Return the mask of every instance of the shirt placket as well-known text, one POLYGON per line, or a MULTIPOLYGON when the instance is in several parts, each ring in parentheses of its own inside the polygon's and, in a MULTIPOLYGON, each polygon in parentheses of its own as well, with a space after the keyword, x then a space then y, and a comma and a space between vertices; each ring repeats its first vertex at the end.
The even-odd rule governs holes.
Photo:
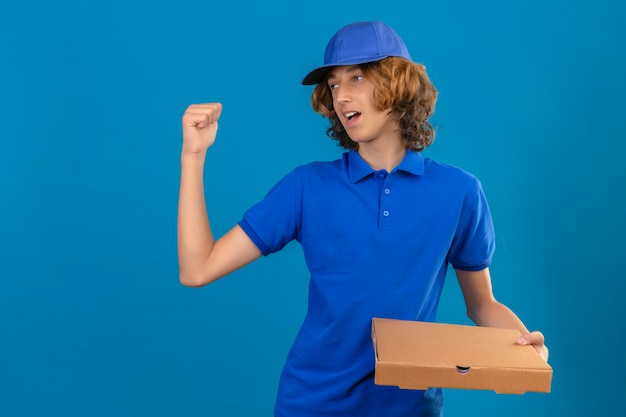
POLYGON ((390 205, 390 200, 391 188, 389 178, 391 177, 384 171, 380 171, 375 174, 378 181, 379 208, 378 209, 378 228, 379 232, 386 232, 391 230, 390 220, 393 214, 390 205))

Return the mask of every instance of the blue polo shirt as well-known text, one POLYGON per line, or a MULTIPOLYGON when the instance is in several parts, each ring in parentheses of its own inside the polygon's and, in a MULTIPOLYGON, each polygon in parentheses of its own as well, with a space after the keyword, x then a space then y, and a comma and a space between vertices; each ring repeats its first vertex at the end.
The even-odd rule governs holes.
POLYGON ((423 158, 420 153, 408 151, 402 162, 391 172, 373 170, 355 150, 343 154, 341 159, 330 162, 316 162, 298 167, 279 181, 262 200, 247 211, 239 224, 265 256, 278 251, 295 238, 301 245, 310 274, 308 311, 286 361, 281 378, 275 410, 276 417, 305 417, 356 416, 362 417, 439 416, 443 402, 441 390, 413 391, 373 384, 374 354, 371 339, 371 318, 378 317, 434 322, 448 264, 457 269, 476 271, 489 267, 495 246, 493 226, 487 202, 479 182, 475 177, 461 169, 423 158))

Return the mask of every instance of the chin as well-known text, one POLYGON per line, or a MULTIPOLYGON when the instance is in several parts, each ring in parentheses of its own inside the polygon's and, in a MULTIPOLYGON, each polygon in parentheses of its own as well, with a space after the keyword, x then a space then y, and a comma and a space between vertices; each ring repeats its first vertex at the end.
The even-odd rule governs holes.
POLYGON ((355 137, 350 136, 350 139, 354 142, 358 144, 361 144, 369 142, 372 139, 368 138, 358 137, 359 136, 355 137))

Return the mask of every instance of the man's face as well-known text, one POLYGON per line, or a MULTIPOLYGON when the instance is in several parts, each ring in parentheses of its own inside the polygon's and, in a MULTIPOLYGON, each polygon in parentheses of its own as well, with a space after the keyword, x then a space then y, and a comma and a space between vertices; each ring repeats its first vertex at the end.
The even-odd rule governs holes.
POLYGON ((365 76, 359 65, 352 66, 340 66, 332 69, 327 80, 328 86, 332 94, 334 110, 350 138, 355 142, 360 144, 375 141, 395 140, 399 138, 397 122, 389 117, 389 109, 379 110, 376 106, 374 95, 374 85, 365 76))

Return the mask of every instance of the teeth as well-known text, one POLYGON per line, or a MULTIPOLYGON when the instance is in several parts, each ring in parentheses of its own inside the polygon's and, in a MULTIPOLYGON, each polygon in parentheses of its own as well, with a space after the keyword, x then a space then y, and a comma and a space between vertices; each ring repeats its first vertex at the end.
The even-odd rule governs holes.
POLYGON ((353 111, 353 112, 346 113, 344 117, 351 118, 357 114, 358 112, 353 111))

